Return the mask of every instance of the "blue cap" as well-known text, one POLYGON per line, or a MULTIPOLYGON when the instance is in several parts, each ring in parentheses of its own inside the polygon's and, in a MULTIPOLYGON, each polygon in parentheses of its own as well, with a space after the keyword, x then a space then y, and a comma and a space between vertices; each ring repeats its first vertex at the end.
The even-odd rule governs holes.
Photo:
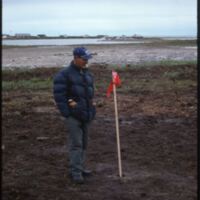
POLYGON ((87 60, 92 58, 92 54, 84 47, 78 47, 73 50, 73 55, 76 56, 80 57, 87 60))

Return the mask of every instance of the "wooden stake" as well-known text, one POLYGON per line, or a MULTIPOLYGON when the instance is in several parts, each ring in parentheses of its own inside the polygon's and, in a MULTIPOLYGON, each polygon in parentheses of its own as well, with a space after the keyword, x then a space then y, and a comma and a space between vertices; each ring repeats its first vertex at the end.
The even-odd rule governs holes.
POLYGON ((117 102, 116 91, 116 87, 114 83, 113 85, 114 101, 115 113, 116 129, 117 144, 118 158, 119 175, 121 178, 122 176, 122 171, 121 156, 120 143, 119 130, 119 126, 118 115, 117 102))

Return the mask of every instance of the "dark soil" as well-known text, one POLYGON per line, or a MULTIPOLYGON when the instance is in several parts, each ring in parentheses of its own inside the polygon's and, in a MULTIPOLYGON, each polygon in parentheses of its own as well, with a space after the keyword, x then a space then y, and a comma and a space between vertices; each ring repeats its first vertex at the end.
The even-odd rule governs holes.
MULTIPOLYGON (((87 166, 94 171, 94 175, 86 180, 84 185, 73 185, 68 178, 68 170, 67 133, 64 121, 55 107, 51 89, 34 91, 28 90, 17 90, 3 91, 3 111, 2 115, 3 121, 2 152, 3 170, 2 195, 4 200, 97 200, 134 200, 140 200, 144 199, 153 200, 197 200, 197 125, 196 86, 191 84, 185 84, 189 81, 196 81, 196 66, 177 66, 171 67, 159 66, 146 69, 133 69, 129 68, 118 71, 122 80, 122 86, 118 90, 118 104, 122 162, 123 178, 119 179, 118 167, 114 111, 113 96, 106 98, 106 91, 111 78, 111 70, 105 67, 94 66, 90 68, 94 75, 97 86, 96 91, 97 115, 90 128, 88 153, 87 158, 87 166), (161 88, 149 89, 152 80, 164 82, 163 74, 174 70, 183 72, 177 79, 187 81, 178 90, 174 88, 161 88), (146 79, 146 84, 142 88, 128 87, 134 80, 142 80, 146 79)), ((58 69, 32 70, 32 76, 28 73, 17 75, 8 74, 4 76, 4 80, 28 79, 36 75, 44 78, 53 76, 58 69)))

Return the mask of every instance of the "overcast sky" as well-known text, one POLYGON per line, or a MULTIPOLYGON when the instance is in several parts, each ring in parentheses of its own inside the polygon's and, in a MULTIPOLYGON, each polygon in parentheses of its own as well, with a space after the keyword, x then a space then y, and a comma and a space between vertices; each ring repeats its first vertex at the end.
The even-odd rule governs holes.
POLYGON ((64 34, 67 35, 97 35, 101 34, 106 35, 132 35, 136 34, 146 36, 197 36, 197 0, 98 0, 27 0, 3 0, 3 4, 2 8, 3 12, 2 18, 3 22, 3 33, 12 35, 16 33, 29 33, 33 35, 42 34, 46 34, 51 36, 64 34))

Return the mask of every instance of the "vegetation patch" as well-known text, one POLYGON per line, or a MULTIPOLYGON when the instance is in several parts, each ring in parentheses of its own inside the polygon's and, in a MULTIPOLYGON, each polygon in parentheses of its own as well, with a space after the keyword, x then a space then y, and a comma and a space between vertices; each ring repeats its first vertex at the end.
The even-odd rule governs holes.
POLYGON ((48 89, 52 88, 52 80, 51 78, 43 79, 37 78, 33 78, 28 80, 7 81, 3 81, 2 83, 2 87, 3 91, 16 90, 22 90, 26 89, 31 90, 41 90, 48 89))

